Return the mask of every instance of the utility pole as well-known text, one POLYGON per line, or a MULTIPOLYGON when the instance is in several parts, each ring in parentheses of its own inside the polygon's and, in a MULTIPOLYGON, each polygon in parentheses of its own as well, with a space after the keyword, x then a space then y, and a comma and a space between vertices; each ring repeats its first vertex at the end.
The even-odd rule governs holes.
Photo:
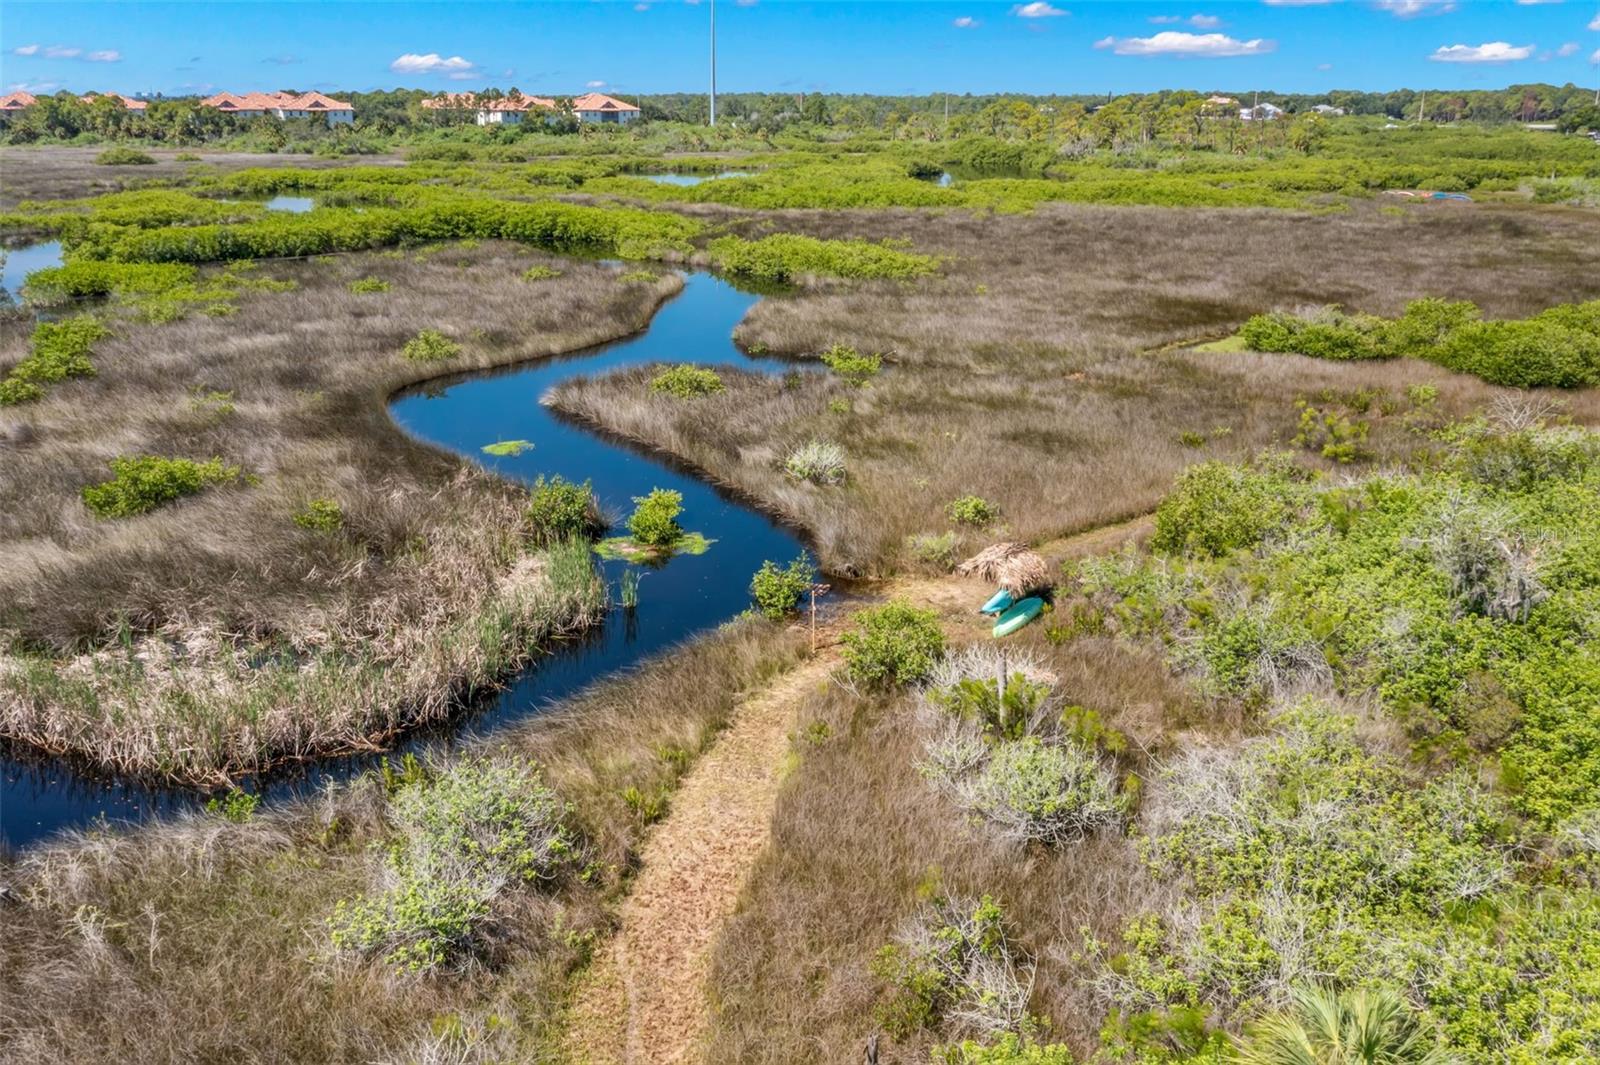
POLYGON ((710 14, 710 82, 709 125, 714 128, 716 124, 716 53, 715 30, 715 0, 709 0, 710 14))
POLYGON ((1426 123, 1426 94, 1425 90, 1420 93, 1419 116, 1419 123, 1426 123))

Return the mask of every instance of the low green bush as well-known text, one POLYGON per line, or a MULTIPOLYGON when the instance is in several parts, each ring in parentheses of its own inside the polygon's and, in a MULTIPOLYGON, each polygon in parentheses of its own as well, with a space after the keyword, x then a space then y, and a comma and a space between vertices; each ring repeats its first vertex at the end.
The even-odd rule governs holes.
POLYGON ((688 363, 682 363, 663 369, 652 378, 650 385, 651 391, 683 398, 690 398, 715 394, 725 391, 725 387, 721 378, 715 371, 688 363))
POLYGON ((985 766, 970 779, 957 784, 964 805, 996 829, 1002 837, 1019 842, 1036 842, 1052 845, 1070 844, 1102 831, 1116 831, 1125 816, 1113 776, 1090 751, 1067 739, 1049 744, 1035 735, 1004 741, 995 744, 985 766))
POLYGON ((326 533, 335 532, 343 526, 344 517, 342 508, 336 500, 325 498, 309 500, 306 505, 294 513, 293 520, 296 525, 307 530, 326 533))
POLYGON ((676 519, 682 511, 682 493, 672 490, 655 488, 647 496, 634 498, 635 510, 627 521, 632 539, 640 545, 659 547, 669 546, 676 542, 685 534, 676 519))
POLYGON ((93 316, 84 315, 56 322, 41 322, 33 329, 30 354, 12 369, 0 386, 0 405, 10 405, 39 399, 45 394, 45 386, 68 379, 94 376, 95 370, 89 356, 91 345, 110 334, 93 316))
POLYGON ((389 820, 395 834, 379 887, 367 894, 340 901, 328 922, 334 947, 360 956, 377 957, 401 971, 423 972, 464 963, 480 951, 505 892, 554 879, 575 858, 578 840, 570 824, 571 809, 544 784, 536 767, 529 763, 469 757, 441 773, 400 786, 389 802, 389 820))
POLYGON ((123 518, 142 514, 175 500, 198 493, 212 486, 234 482, 241 476, 239 467, 225 465, 218 457, 202 463, 189 459, 152 456, 114 458, 109 464, 114 476, 110 480, 82 488, 82 500, 91 512, 101 519, 123 518))
POLYGON ((557 475, 547 480, 542 474, 531 487, 527 512, 534 542, 541 545, 547 545, 571 539, 591 539, 605 528, 590 481, 580 484, 569 482, 557 475))
POLYGON ((731 236, 712 241, 708 250, 718 268, 730 274, 775 283, 785 282, 807 275, 860 279, 913 279, 933 273, 939 265, 934 257, 858 240, 824 240, 792 234, 775 234, 753 241, 731 236))
POLYGON ((652 284, 658 280, 658 275, 649 270, 640 269, 624 272, 618 276, 618 281, 625 284, 631 283, 640 284, 652 284))
POLYGON ((821 359, 830 370, 842 377, 851 384, 858 387, 863 386, 880 372, 882 364, 882 356, 878 354, 862 355, 853 348, 843 345, 835 345, 821 355, 821 359))
POLYGON ((231 788, 224 795, 208 799, 205 805, 207 811, 235 823, 245 823, 250 820, 260 805, 261 799, 260 794, 245 792, 236 788, 231 788))
POLYGON ((391 286, 388 281, 373 277, 367 277, 351 281, 347 287, 354 294, 367 294, 388 292, 391 286))
POLYGON ((1260 542, 1288 513, 1279 482, 1267 475, 1225 463, 1209 462, 1190 467, 1179 478, 1172 492, 1158 505, 1155 518, 1156 528, 1151 546, 1168 553, 1216 557, 1260 542))
POLYGON ((427 362, 445 360, 459 356, 462 351, 461 345, 450 340, 437 330, 425 329, 405 344, 401 353, 404 358, 414 361, 427 362))
POLYGON ((102 151, 95 159, 96 163, 103 165, 151 165, 157 162, 155 158, 148 154, 126 146, 117 146, 102 151))
POLYGON ((982 527, 993 523, 999 516, 999 509, 997 505, 981 497, 974 495, 968 495, 952 501, 946 508, 949 519, 958 524, 982 527))
POLYGON ((35 271, 27 276, 24 293, 30 302, 49 304, 68 300, 112 296, 146 296, 164 293, 194 282, 197 275, 196 268, 185 264, 118 263, 90 260, 81 260, 35 271))
POLYGON ((1330 307, 1308 318, 1276 313, 1253 317, 1240 329, 1240 337, 1252 350, 1295 353, 1334 359, 1417 357, 1501 385, 1524 388, 1543 387, 1577 388, 1600 384, 1600 301, 1552 307, 1528 319, 1485 321, 1472 303, 1427 299, 1410 302, 1401 318, 1390 320, 1364 315, 1351 315, 1330 307))
POLYGON ((1026 1040, 1014 1033, 1006 1033, 997 1042, 988 1045, 970 1040, 958 1044, 936 1047, 932 1053, 933 1065, 1076 1065, 1076 1060, 1066 1044, 1042 1044, 1026 1040))
POLYGON ((818 571, 805 552, 782 568, 770 560, 765 561, 751 580, 750 592, 757 610, 768 619, 779 620, 795 612, 815 581, 818 571))
POLYGON ((885 689, 918 682, 930 673, 944 652, 945 641, 936 611, 915 607, 905 602, 896 601, 863 611, 856 616, 854 627, 842 636, 844 658, 850 678, 868 689, 885 689))
POLYGON ((557 278, 563 275, 563 271, 544 265, 534 265, 525 270, 521 276, 523 280, 533 282, 557 278))

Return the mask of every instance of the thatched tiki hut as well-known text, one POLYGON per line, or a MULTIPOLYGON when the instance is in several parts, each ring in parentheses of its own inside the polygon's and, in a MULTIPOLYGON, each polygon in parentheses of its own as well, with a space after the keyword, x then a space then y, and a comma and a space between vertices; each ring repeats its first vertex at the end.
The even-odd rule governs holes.
POLYGON ((994 583, 1010 592, 1017 599, 1050 588, 1053 582, 1049 565, 1041 556, 1019 543, 1003 542, 985 549, 959 565, 956 572, 963 576, 975 576, 994 583))

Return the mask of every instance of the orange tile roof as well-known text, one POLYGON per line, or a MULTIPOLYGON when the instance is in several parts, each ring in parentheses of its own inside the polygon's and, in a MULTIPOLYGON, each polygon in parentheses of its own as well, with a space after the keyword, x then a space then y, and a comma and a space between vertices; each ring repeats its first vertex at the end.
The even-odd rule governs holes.
POLYGON ((305 110, 316 111, 353 110, 351 102, 335 100, 321 93, 313 92, 297 95, 280 92, 267 93, 251 92, 242 96, 226 92, 222 92, 201 100, 200 105, 231 111, 305 110))
POLYGON ((85 103, 93 103, 97 98, 107 97, 119 100, 125 109, 136 111, 145 111, 148 105, 146 101, 139 100, 116 93, 101 93, 91 92, 80 98, 85 103))
POLYGON ((640 111, 638 107, 602 93, 591 92, 575 98, 572 102, 573 111, 640 111))
POLYGON ((34 104, 37 100, 33 95, 24 91, 19 91, 0 96, 0 111, 9 111, 20 110, 34 104))

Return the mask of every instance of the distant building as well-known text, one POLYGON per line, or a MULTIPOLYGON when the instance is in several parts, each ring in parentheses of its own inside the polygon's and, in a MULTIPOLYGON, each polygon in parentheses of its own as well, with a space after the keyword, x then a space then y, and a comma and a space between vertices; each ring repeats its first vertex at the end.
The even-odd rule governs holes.
POLYGON ((1208 106, 1218 108, 1234 107, 1238 105, 1238 99, 1221 95, 1212 95, 1203 102, 1208 106))
POLYGON ((432 110, 458 110, 475 112, 477 125, 509 125, 520 124, 529 112, 544 112, 546 118, 554 117, 557 109, 554 99, 530 96, 505 97, 491 100, 479 100, 477 94, 468 92, 446 94, 421 101, 421 107, 432 110))
POLYGON ((1285 113, 1283 109, 1270 103, 1261 103, 1249 108, 1242 109, 1239 116, 1246 121, 1268 121, 1282 118, 1285 113))
POLYGON ((580 122, 597 123, 625 123, 638 119, 642 111, 636 106, 604 94, 591 92, 575 98, 572 102, 573 111, 580 122))
POLYGON ((33 95, 24 91, 10 93, 0 97, 0 114, 15 114, 34 104, 37 100, 33 95))
POLYGON ((1312 111, 1318 114, 1333 117, 1343 116, 1347 113, 1344 108, 1339 107, 1326 104, 1318 104, 1313 107, 1312 111))
POLYGON ((199 105, 216 109, 221 112, 246 117, 268 116, 283 119, 307 117, 322 117, 331 125, 352 123, 354 118, 353 103, 335 100, 315 91, 297 95, 282 92, 235 94, 223 92, 201 100, 199 105))
POLYGON ((83 103, 92 104, 99 98, 110 98, 119 100, 124 109, 138 113, 146 112, 148 105, 146 101, 140 100, 114 93, 99 93, 91 92, 81 97, 83 103))

